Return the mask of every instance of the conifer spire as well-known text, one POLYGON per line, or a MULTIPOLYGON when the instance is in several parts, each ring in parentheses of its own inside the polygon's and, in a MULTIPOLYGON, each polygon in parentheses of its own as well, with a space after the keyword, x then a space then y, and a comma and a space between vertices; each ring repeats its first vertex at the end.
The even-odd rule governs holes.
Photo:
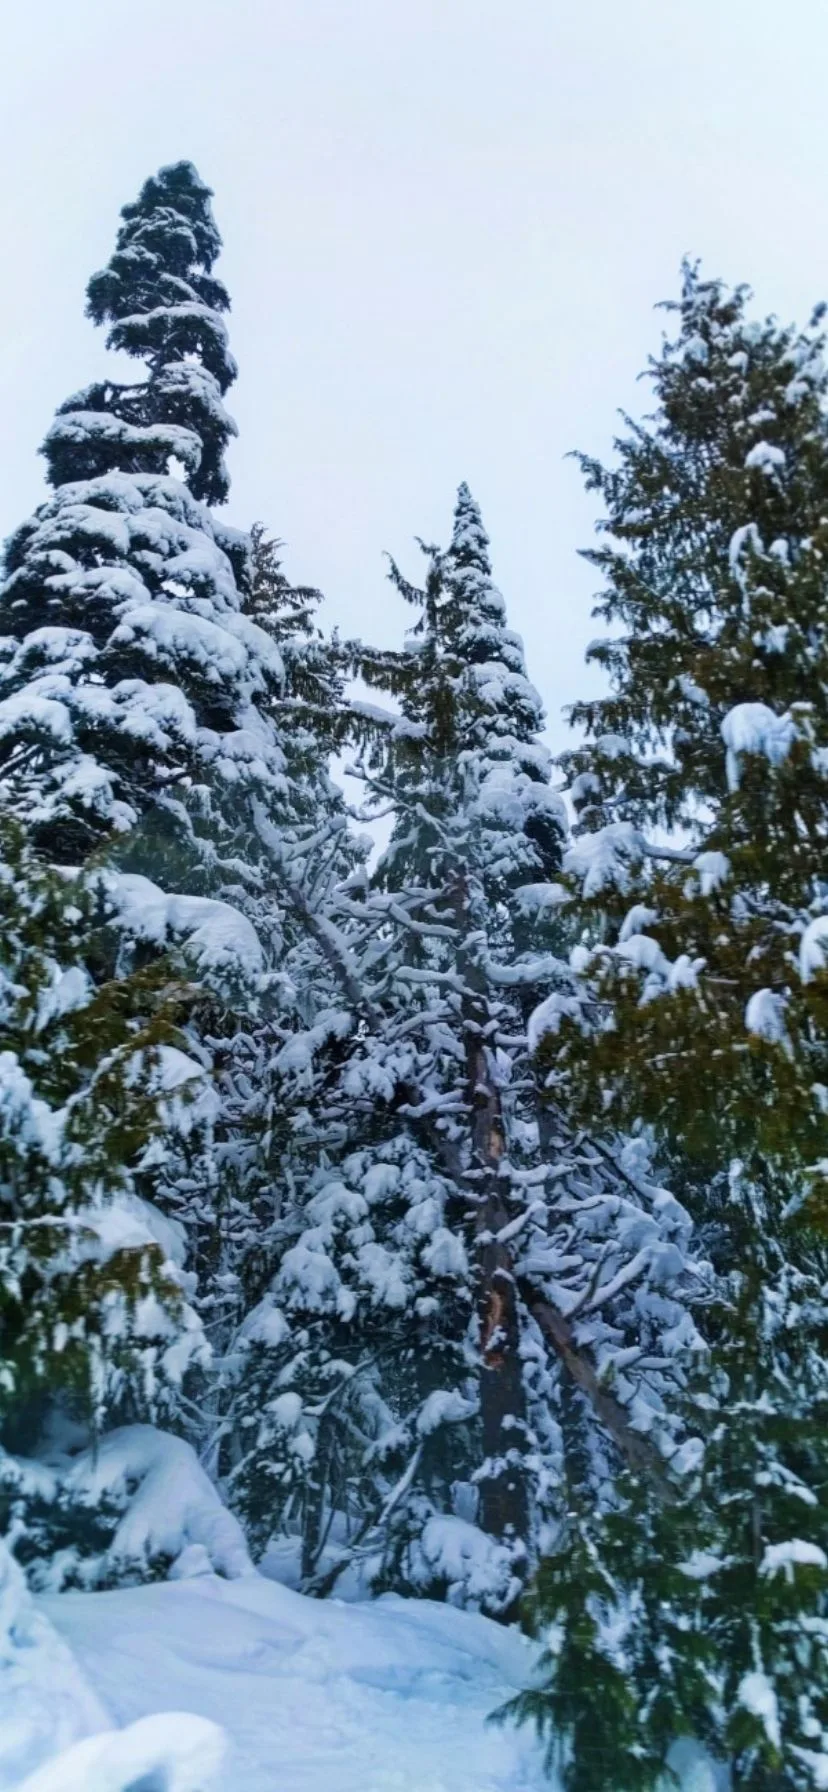
POLYGON ((282 787, 282 759, 273 725, 259 707, 282 679, 277 644, 243 612, 249 569, 249 539, 217 522, 200 498, 222 499, 228 489, 221 454, 232 427, 220 397, 234 375, 223 318, 228 296, 210 271, 220 246, 206 188, 190 164, 181 162, 147 182, 134 205, 126 206, 113 260, 89 285, 89 311, 95 320, 111 322, 109 344, 147 362, 147 378, 131 386, 105 381, 66 401, 45 443, 55 493, 7 543, 0 610, 5 637, 0 676, 0 781, 10 805, 36 830, 50 856, 77 862, 107 838, 152 822, 159 848, 175 834, 194 864, 216 850, 206 839, 206 825, 250 833, 250 798, 282 787), (233 787, 231 814, 220 798, 233 787))
POLYGON ((136 202, 124 206, 115 251, 106 268, 91 277, 87 291, 87 313, 96 324, 110 324, 107 346, 147 362, 148 379, 132 386, 102 381, 65 401, 43 444, 53 486, 110 472, 165 473, 172 455, 184 466, 193 496, 213 504, 227 497, 228 481, 223 456, 227 441, 237 431, 221 400, 238 372, 228 349, 224 317, 230 303, 225 287, 210 272, 222 246, 210 205, 211 193, 190 162, 168 166, 146 182, 136 202))
POLYGON ((487 741, 505 735, 532 737, 542 729, 544 718, 540 697, 527 680, 524 650, 520 637, 508 629, 504 599, 493 581, 488 538, 479 507, 465 482, 458 489, 450 546, 442 557, 441 568, 444 588, 442 629, 447 648, 467 667, 501 667, 507 675, 497 701, 490 701, 485 712, 476 718, 476 733, 487 741))

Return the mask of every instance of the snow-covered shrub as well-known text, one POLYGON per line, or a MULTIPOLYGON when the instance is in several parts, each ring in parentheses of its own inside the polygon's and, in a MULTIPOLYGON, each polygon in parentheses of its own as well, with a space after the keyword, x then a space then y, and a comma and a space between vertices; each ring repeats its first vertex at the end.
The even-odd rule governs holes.
POLYGON ((511 1609, 520 1590, 513 1550, 464 1518, 429 1509, 424 1501, 407 1510, 409 1535, 392 1527, 386 1562, 373 1583, 375 1590, 382 1590, 384 1584, 402 1584, 423 1598, 443 1600, 450 1604, 496 1614, 511 1609))
POLYGON ((0 837, 0 1250, 0 1533, 8 1531, 27 1566, 59 1556, 56 1579, 72 1579, 69 1564, 104 1556, 120 1507, 103 1485, 99 1507, 72 1496, 43 1457, 98 1434, 119 1416, 151 1418, 168 1411, 188 1370, 208 1354, 203 1329, 191 1303, 192 1279, 182 1267, 181 1231, 142 1194, 147 1168, 163 1137, 195 1125, 212 1101, 202 1067, 186 1053, 176 1020, 185 991, 165 960, 121 976, 115 968, 122 945, 121 920, 104 872, 55 873, 27 846, 16 826, 7 825, 0 837))
POLYGON ((59 1591, 69 1587, 100 1588, 162 1578, 187 1578, 210 1572, 234 1579, 253 1570, 241 1529, 185 1440, 146 1424, 110 1430, 93 1446, 43 1466, 0 1459, 0 1485, 9 1504, 17 1555, 37 1590, 59 1591))

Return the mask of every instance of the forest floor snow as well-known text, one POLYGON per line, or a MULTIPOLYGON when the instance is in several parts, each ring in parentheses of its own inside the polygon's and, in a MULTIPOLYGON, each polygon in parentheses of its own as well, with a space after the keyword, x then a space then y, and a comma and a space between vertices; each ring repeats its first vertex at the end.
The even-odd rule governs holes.
POLYGON ((520 1636, 486 1619, 434 1603, 389 1597, 360 1605, 314 1601, 257 1575, 227 1582, 212 1575, 109 1592, 63 1594, 36 1602, 64 1642, 114 1728, 172 1710, 215 1721, 228 1735, 228 1755, 219 1783, 239 1792, 550 1792, 539 1749, 529 1733, 487 1726, 486 1716, 529 1676, 533 1652, 520 1636))

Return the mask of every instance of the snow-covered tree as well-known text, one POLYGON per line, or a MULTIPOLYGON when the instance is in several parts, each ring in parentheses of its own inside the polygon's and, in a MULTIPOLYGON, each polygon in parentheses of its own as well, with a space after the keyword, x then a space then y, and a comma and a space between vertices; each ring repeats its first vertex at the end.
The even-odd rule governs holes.
MULTIPOLYGON (((207 504, 226 497, 223 450, 233 429, 222 399, 236 372, 226 341, 227 294, 212 270, 220 245, 206 187, 190 164, 181 162, 148 181, 135 203, 126 207, 113 260, 89 282, 89 313, 110 325, 110 346, 145 363, 144 377, 126 385, 107 380, 66 401, 44 446, 55 495, 10 539, 0 603, 3 634, 0 680, 0 776, 8 803, 40 850, 52 861, 77 864, 106 844, 121 873, 119 898, 139 961, 184 935, 204 990, 190 1033, 205 1067, 221 1073, 242 1012, 248 1025, 265 976, 271 1012, 296 1005, 289 972, 273 968, 295 938, 303 875, 316 845, 315 876, 324 857, 315 802, 313 741, 289 708, 276 634, 253 619, 263 582, 253 578, 249 538, 220 524, 207 504), (245 912, 244 920, 227 907, 194 913, 193 903, 222 897, 245 912), (282 697, 292 753, 289 769, 280 742, 282 697)), ((168 1206, 191 1225, 193 1260, 222 1274, 219 1199, 219 1158, 194 1135, 182 1157, 170 1152, 158 1177, 168 1206)), ((256 1115, 224 1102, 216 1137, 251 1133, 256 1115)), ((306 596, 294 634, 308 633, 306 596)))
MULTIPOLYGON (((161 170, 125 210, 114 256, 88 288, 90 317, 109 326, 109 346, 145 364, 134 383, 105 380, 66 401, 49 432, 44 449, 53 494, 7 543, 0 601, 0 782, 3 800, 43 859, 72 868, 106 857, 106 888, 115 919, 108 973, 120 977, 147 968, 169 948, 182 953, 197 991, 182 1019, 187 1050, 207 1078, 219 1079, 243 1012, 247 1022, 262 998, 275 1010, 292 985, 274 966, 285 947, 283 889, 299 832, 313 833, 300 784, 286 769, 274 706, 284 684, 278 645, 252 618, 250 538, 220 523, 208 506, 227 496, 223 451, 234 429, 222 402, 235 373, 226 338, 227 294, 211 272, 220 246, 205 185, 189 162, 161 170)), ((233 1091, 222 1090, 207 1121, 186 1134, 168 1126, 144 1167, 144 1187, 175 1222, 182 1222, 187 1271, 198 1270, 204 1320, 209 1320, 221 1295, 226 1217, 234 1197, 218 1149, 231 1136, 238 1156, 255 1122, 254 1102, 241 1114, 233 1091)), ((194 1414, 189 1394, 174 1421, 194 1414)))
MULTIPOLYGON (((341 952, 330 916, 333 897, 362 864, 369 843, 351 829, 342 793, 332 779, 329 762, 344 728, 344 657, 336 642, 325 638, 316 622, 320 593, 292 586, 282 570, 278 545, 258 524, 251 531, 251 576, 244 609, 277 645, 285 671, 278 690, 269 694, 266 713, 283 741, 285 776, 280 802, 256 805, 256 826, 267 857, 261 895, 252 908, 272 969, 257 1005, 215 1012, 216 1028, 204 1038, 215 1073, 222 1111, 208 1142, 195 1138, 175 1168, 168 1197, 203 1239, 201 1311, 215 1352, 207 1426, 196 1424, 195 1433, 209 1463, 220 1475, 239 1469, 251 1416, 271 1397, 268 1365, 261 1379, 254 1342, 261 1334, 261 1300, 278 1266, 286 1228, 308 1197, 307 1178, 325 1153, 327 1132, 323 1098, 356 1020, 352 996, 341 985, 341 952)), ((247 1503, 253 1531, 268 1534, 278 1524, 279 1502, 263 1495, 247 1503)))
MULTIPOLYGON (((328 756, 348 733, 349 709, 344 696, 349 657, 336 635, 326 637, 318 621, 323 595, 313 587, 292 585, 284 570, 281 557, 282 543, 268 535, 263 523, 254 523, 250 532, 251 555, 249 588, 244 611, 265 630, 278 647, 284 667, 283 680, 272 704, 283 727, 292 767, 298 767, 304 745, 307 773, 323 787, 328 779, 328 756)), ((342 810, 342 799, 339 792, 335 806, 342 810)))
POLYGON ((565 999, 573 977, 555 950, 564 813, 549 784, 549 756, 540 739, 541 708, 492 577, 480 511, 462 486, 449 549, 429 549, 426 589, 412 588, 394 566, 393 581, 420 613, 402 653, 355 652, 355 665, 397 708, 352 704, 367 738, 355 768, 365 783, 367 816, 392 809, 392 840, 371 880, 358 873, 331 895, 323 935, 341 1003, 285 1047, 284 1066, 309 1093, 304 1193, 284 1219, 279 1271, 250 1322, 247 1339, 255 1391, 247 1412, 248 1446, 230 1476, 264 1541, 276 1501, 282 1527, 301 1530, 304 1577, 325 1586, 342 1566, 357 1560, 370 1581, 508 1609, 544 1532, 557 1522, 562 1478, 562 1404, 586 1405, 596 1474, 601 1451, 621 1447, 660 1473, 658 1395, 631 1371, 611 1388, 606 1378, 633 1336, 630 1366, 660 1339, 653 1380, 664 1366, 659 1332, 681 1331, 686 1215, 649 1182, 642 1154, 620 1166, 546 1115, 542 1138, 525 1034, 529 1010, 556 979, 565 999), (319 1079, 319 1055, 337 1042, 319 1079))
POLYGON ((0 1244, 0 1389, 6 1442, 10 1430, 30 1438, 41 1394, 64 1389, 99 1423, 103 1410, 138 1405, 151 1412, 165 1352, 175 1380, 187 1358, 178 1334, 189 1326, 197 1349, 200 1336, 170 1255, 170 1230, 139 1193, 142 1169, 174 1107, 200 1092, 201 1069, 182 1052, 176 1012, 186 991, 165 962, 121 977, 106 975, 118 918, 101 873, 66 878, 46 868, 13 825, 4 824, 0 882, 0 991, 2 995, 2 1240, 0 1244))
POLYGON ((573 709, 589 740, 567 757, 581 824, 570 862, 614 952, 610 973, 629 982, 631 1001, 614 1004, 613 1040, 604 1035, 614 1101, 623 1103, 624 1075, 634 1079, 638 1106, 666 1119, 694 1155, 720 1165, 725 1152, 760 1166, 781 1157, 787 1174, 795 1158, 818 1195, 825 1129, 819 1092, 825 1075, 824 854, 828 783, 824 584, 827 385, 820 336, 747 320, 745 292, 730 293, 686 270, 678 336, 652 368, 659 408, 653 421, 618 443, 618 466, 608 470, 586 460, 587 481, 606 503, 609 543, 588 555, 607 583, 597 612, 624 632, 595 644, 590 655, 610 671, 611 695, 573 709), (666 1081, 659 1055, 661 1030, 685 1046, 666 1081), (669 998, 639 1005, 637 991, 669 998))
POLYGON ((109 326, 109 346, 145 362, 145 377, 134 383, 99 382, 65 401, 43 446, 54 493, 7 543, 0 612, 4 632, 0 698, 0 771, 5 799, 54 861, 79 862, 104 839, 141 832, 131 850, 132 866, 179 888, 223 858, 225 869, 250 833, 250 800, 280 787, 284 768, 278 743, 258 704, 281 676, 278 648, 244 612, 243 592, 248 576, 248 539, 218 522, 206 505, 227 495, 222 451, 233 429, 222 399, 235 374, 223 315, 230 301, 212 270, 220 245, 207 189, 190 163, 178 163, 146 182, 136 202, 125 208, 114 256, 88 286, 88 314, 109 326))
POLYGON ((182 1271, 176 1231, 145 1195, 147 1167, 169 1127, 194 1121, 207 1092, 200 1065, 186 1055, 177 1021, 186 992, 169 962, 121 975, 109 972, 121 921, 104 872, 63 876, 45 867, 15 825, 3 822, 0 875, 0 1328, 0 1516, 21 1539, 33 1502, 43 1508, 27 1553, 40 1555, 55 1543, 55 1523, 36 1463, 18 1464, 16 1454, 32 1458, 62 1431, 78 1440, 120 1420, 153 1419, 171 1409, 184 1373, 205 1351, 204 1333, 188 1299, 192 1286, 182 1271))
MULTIPOLYGON (((652 1784, 671 1733, 693 1728, 729 1759, 738 1785, 818 1787, 828 1757, 826 1686, 825 1413, 828 1388, 824 1174, 826 1143, 825 841, 828 830, 828 671, 825 590, 828 388, 817 319, 806 333, 747 318, 747 292, 729 291, 686 268, 675 333, 650 367, 656 411, 617 441, 614 467, 584 461, 587 482, 605 503, 604 544, 589 555, 605 580, 598 613, 621 630, 590 650, 610 674, 610 695, 573 710, 586 738, 567 758, 579 825, 568 855, 582 1000, 537 1054, 582 1120, 647 1125, 682 1186, 719 1278, 705 1327, 712 1355, 692 1391, 703 1453, 671 1512, 657 1517, 646 1495, 629 1495, 629 1531, 660 1536, 649 1563, 632 1547, 613 1556, 613 1588, 589 1595, 590 1655, 621 1682, 629 1716, 624 1758, 598 1766, 571 1752, 567 1773, 572 1787, 652 1784)), ((578 1645, 582 1687, 590 1685, 574 1593, 562 1564, 546 1581, 540 1618, 566 1620, 546 1690, 546 1714, 567 1747, 589 1718, 566 1670, 578 1645)), ((594 1549, 612 1546, 606 1525, 594 1549)))

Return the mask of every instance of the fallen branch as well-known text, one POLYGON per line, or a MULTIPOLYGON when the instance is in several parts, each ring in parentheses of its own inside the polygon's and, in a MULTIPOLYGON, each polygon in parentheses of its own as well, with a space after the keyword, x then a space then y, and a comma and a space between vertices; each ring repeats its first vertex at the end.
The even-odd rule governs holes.
POLYGON ((523 1285, 521 1291, 532 1315, 573 1380, 586 1396, 598 1420, 609 1434, 628 1466, 649 1483, 666 1503, 675 1503, 677 1490, 657 1448, 649 1438, 634 1428, 624 1407, 602 1384, 595 1366, 575 1338, 573 1329, 566 1317, 529 1286, 523 1285))

